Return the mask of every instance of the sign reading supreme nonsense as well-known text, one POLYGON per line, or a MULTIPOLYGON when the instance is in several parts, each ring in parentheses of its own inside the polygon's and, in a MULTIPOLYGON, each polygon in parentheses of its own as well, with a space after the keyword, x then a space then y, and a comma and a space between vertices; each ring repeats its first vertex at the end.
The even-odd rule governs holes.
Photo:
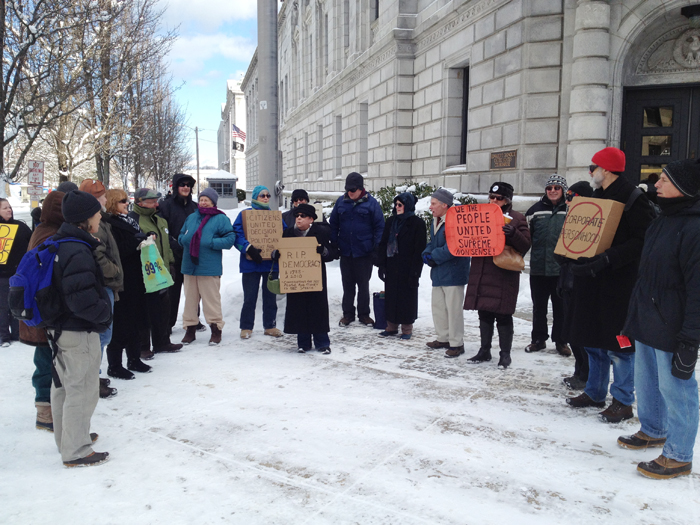
POLYGON ((446 239, 449 251, 453 256, 474 257, 480 257, 495 256, 501 253, 505 246, 505 235, 502 229, 505 223, 501 208, 495 204, 475 204, 458 206, 449 208, 446 215, 445 230, 446 239))
MULTIPOLYGON (((261 255, 264 260, 271 260, 271 254, 274 249, 277 249, 283 233, 283 223, 280 210, 255 210, 251 209, 242 211, 242 223, 245 236, 249 243, 255 247, 262 250, 261 255)), ((249 261, 251 259, 249 255, 246 255, 249 261)))
POLYGON ((613 200, 582 197, 575 197, 570 204, 566 219, 554 253, 574 259, 581 257, 592 257, 601 253, 610 247, 624 209, 624 204, 613 200))
POLYGON ((280 253, 279 268, 280 289, 281 293, 293 293, 319 291, 323 289, 321 256, 316 251, 318 243, 315 237, 288 237, 280 240, 278 247, 280 253))

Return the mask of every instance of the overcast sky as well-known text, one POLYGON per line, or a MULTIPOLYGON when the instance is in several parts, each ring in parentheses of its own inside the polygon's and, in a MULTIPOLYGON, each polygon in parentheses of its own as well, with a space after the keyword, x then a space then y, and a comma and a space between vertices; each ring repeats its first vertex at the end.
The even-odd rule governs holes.
MULTIPOLYGON (((185 83, 175 96, 187 113, 190 128, 200 127, 200 166, 217 166, 217 132, 221 115, 221 105, 226 99, 226 79, 242 79, 257 46, 257 2, 253 0, 160 0, 167 9, 163 18, 168 29, 179 26, 179 37, 172 48, 170 68, 176 86, 185 83)), ((190 132, 194 165, 194 130, 190 132)))

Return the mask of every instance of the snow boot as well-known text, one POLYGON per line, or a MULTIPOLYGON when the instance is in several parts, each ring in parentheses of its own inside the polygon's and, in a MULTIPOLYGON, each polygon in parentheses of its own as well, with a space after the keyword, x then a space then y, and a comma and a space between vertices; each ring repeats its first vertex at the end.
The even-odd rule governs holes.
POLYGON ((196 338, 197 326, 195 325, 191 325, 193 326, 188 326, 186 329, 186 333, 181 342, 184 345, 188 345, 197 339, 196 338))
POLYGON ((222 336, 222 332, 221 331, 216 324, 212 324, 210 325, 211 331, 211 337, 209 341, 209 345, 212 346, 218 345, 221 341, 222 336))
POLYGON ((480 332, 481 346, 477 354, 467 360, 470 363, 476 364, 490 361, 492 358, 491 353, 492 341, 494 330, 493 323, 490 323, 480 320, 479 329, 480 327, 480 332))
POLYGON ((35 405, 37 410, 36 423, 36 428, 42 430, 53 432, 53 422, 51 408, 50 403, 42 402, 36 402, 35 405))
POLYGON ((149 373, 152 371, 152 367, 144 363, 140 359, 129 359, 127 365, 128 370, 137 372, 142 373, 149 373))
POLYGON ((514 330, 513 325, 504 325, 497 326, 499 337, 499 347, 500 347, 498 368, 505 370, 510 366, 512 361, 510 356, 511 352, 514 330))

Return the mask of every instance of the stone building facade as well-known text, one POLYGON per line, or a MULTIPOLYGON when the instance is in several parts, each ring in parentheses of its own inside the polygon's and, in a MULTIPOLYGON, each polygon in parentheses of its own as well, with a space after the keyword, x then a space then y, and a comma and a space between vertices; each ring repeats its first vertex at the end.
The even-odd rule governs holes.
POLYGON ((217 135, 218 169, 232 173, 238 180, 238 187, 246 188, 246 142, 232 136, 232 128, 233 124, 245 132, 247 127, 247 110, 245 97, 241 87, 241 81, 227 80, 226 102, 221 104, 221 119, 217 135), (240 151, 235 148, 236 143, 244 145, 244 150, 240 151))
MULTIPOLYGON (((342 191, 345 174, 353 170, 365 174, 370 190, 409 179, 439 184, 465 192, 485 193, 493 180, 512 182, 518 193, 541 194, 544 180, 554 171, 567 176, 570 182, 587 177, 591 156, 604 146, 620 146, 628 156, 627 176, 636 182, 672 160, 697 156, 700 145, 700 0, 311 0, 286 0, 280 8, 278 26, 281 177, 288 189, 342 191)), ((256 156, 252 138, 257 104, 257 59, 253 60, 244 81, 249 123, 248 186, 252 184, 256 156)))

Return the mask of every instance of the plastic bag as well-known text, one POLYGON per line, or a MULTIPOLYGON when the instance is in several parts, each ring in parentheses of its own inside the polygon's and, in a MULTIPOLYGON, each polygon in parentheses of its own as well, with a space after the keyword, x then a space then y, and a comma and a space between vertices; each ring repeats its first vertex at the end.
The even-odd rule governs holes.
POLYGON ((150 237, 140 244, 141 258, 141 266, 146 293, 152 293, 157 292, 172 286, 174 282, 168 270, 165 266, 162 258, 152 237, 150 237))

